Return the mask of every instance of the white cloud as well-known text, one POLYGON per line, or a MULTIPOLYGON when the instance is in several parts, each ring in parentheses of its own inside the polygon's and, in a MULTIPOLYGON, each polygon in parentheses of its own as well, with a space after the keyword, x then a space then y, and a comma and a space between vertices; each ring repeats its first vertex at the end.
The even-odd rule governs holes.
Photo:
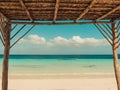
POLYGON ((90 46, 91 47, 104 46, 108 45, 105 39, 101 39, 89 38, 82 38, 79 36, 74 36, 71 38, 67 39, 60 36, 59 36, 47 41, 46 40, 44 37, 41 37, 37 35, 30 35, 29 34, 28 39, 22 39, 18 42, 21 44, 26 43, 35 44, 42 45, 43 44, 45 46, 60 46, 67 47, 65 46, 74 47, 81 47, 90 46))
POLYGON ((53 46, 57 45, 62 46, 67 46, 69 44, 69 40, 65 38, 59 36, 57 37, 56 37, 53 39, 49 41, 48 42, 48 46, 49 44, 53 46))
POLYGON ((37 35, 30 35, 29 38, 29 42, 33 43, 34 44, 42 44, 46 42, 45 38, 41 37, 40 37, 37 35))
POLYGON ((85 42, 83 38, 80 38, 80 36, 73 36, 71 40, 70 41, 72 42, 81 44, 85 42))
POLYGON ((29 34, 28 39, 23 39, 23 38, 18 42, 22 44, 22 43, 26 43, 37 44, 44 44, 46 41, 44 37, 40 37, 37 35, 30 35, 29 34))
POLYGON ((106 54, 111 53, 111 49, 112 50, 110 46, 105 39, 88 38, 82 38, 79 36, 73 36, 70 38, 66 38, 59 36, 56 37, 52 39, 46 39, 43 37, 39 36, 35 34, 34 35, 30 35, 26 38, 22 38, 16 46, 17 47, 15 47, 10 51, 14 54, 18 53, 19 54, 24 54, 22 53, 27 54, 106 54))
POLYGON ((20 39, 18 43, 21 44, 25 42, 26 42, 26 40, 22 38, 23 39, 20 39))

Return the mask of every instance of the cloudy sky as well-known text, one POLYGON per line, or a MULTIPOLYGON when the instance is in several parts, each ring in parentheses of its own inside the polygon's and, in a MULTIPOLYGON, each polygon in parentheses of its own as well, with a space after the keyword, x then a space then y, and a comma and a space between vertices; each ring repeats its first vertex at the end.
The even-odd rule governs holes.
MULTIPOLYGON (((46 25, 42 26, 38 26, 34 27, 30 33, 29 33, 16 44, 11 50, 11 54, 110 54, 112 53, 111 48, 111 47, 103 37, 100 33, 94 26, 95 25, 65 25, 61 26, 53 25, 49 26, 46 25)), ((12 43, 26 31, 29 26, 27 26, 14 38, 16 39, 13 39, 11 43, 12 43)), ((17 27, 12 31, 12 32, 11 36, 15 34, 16 32, 22 25, 21 25, 17 27)), ((3 53, 3 49, 2 49, 0 53, 3 53)), ((1 47, 1 43, 0 41, 0 45, 1 47)))

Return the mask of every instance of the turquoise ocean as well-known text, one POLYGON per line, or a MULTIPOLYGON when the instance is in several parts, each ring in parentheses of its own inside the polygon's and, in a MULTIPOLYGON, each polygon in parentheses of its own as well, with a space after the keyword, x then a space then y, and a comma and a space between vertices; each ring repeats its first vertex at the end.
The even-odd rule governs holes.
MULTIPOLYGON (((9 78, 75 78, 92 77, 113 77, 114 75, 113 63, 113 59, 112 55, 10 55, 9 64, 9 78)), ((3 57, 4 56, 0 55, 0 74, 1 72, 0 77, 1 79, 2 69, 2 63, 3 57)))

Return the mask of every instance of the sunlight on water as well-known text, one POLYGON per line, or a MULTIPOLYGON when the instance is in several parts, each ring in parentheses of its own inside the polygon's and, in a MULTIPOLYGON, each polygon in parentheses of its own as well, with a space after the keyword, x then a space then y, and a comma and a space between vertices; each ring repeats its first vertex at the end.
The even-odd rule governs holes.
MULTIPOLYGON (((88 58, 87 56, 82 58, 78 57, 79 56, 73 57, 69 56, 66 58, 65 56, 61 56, 52 58, 48 56, 41 58, 43 56, 37 56, 37 58, 34 56, 24 56, 22 59, 22 56, 13 57, 13 55, 9 61, 10 62, 9 69, 9 76, 12 77, 63 77, 67 76, 74 77, 94 76, 113 76, 113 65, 112 58, 108 58, 104 59, 104 55, 103 58, 99 58, 95 59, 95 55, 94 58, 88 58)), ((2 68, 2 58, 0 58, 0 65, 2 68)), ((1 73, 1 68, 0 71, 1 73)))

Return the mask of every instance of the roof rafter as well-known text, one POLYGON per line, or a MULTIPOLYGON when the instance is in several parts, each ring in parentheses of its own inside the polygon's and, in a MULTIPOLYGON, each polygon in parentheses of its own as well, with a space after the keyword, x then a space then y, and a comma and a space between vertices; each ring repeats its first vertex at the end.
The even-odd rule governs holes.
POLYGON ((82 12, 84 13, 81 13, 77 19, 74 21, 77 22, 77 20, 81 19, 92 7, 96 1, 97 0, 92 0, 92 1, 88 7, 82 12))
POLYGON ((119 9, 120 9, 120 5, 118 6, 107 13, 96 19, 96 20, 100 20, 106 17, 114 12, 119 9))
POLYGON ((52 24, 57 25, 67 25, 80 24, 78 25, 83 24, 99 24, 97 23, 101 24, 99 23, 104 24, 109 24, 113 22, 107 21, 99 21, 85 22, 75 22, 77 23, 73 22, 54 22, 56 23, 50 22, 24 22, 26 21, 20 22, 15 22, 17 21, 13 22, 8 22, 11 24, 26 24, 39 25, 54 25, 52 24))
POLYGON ((56 0, 55 9, 54 13, 53 22, 55 22, 57 18, 57 15, 59 7, 60 0, 56 0))
POLYGON ((23 9, 26 11, 27 15, 31 21, 32 23, 33 21, 33 20, 30 14, 30 13, 24 3, 23 0, 19 0, 20 3, 23 9))

